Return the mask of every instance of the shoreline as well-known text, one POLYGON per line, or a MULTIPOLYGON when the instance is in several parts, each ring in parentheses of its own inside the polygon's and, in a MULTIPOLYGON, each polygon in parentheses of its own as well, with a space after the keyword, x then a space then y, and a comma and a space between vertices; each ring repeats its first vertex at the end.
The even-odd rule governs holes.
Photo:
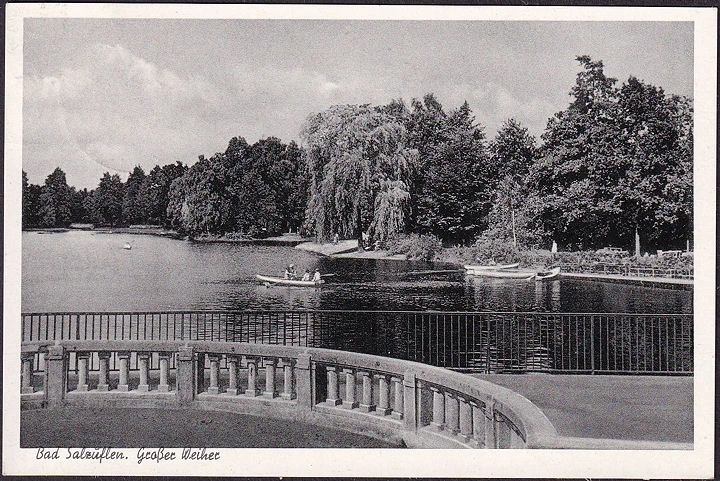
MULTIPOLYGON (((331 242, 323 243, 317 243, 296 234, 286 234, 260 239, 236 239, 224 237, 206 237, 194 238, 180 234, 176 231, 153 226, 143 227, 120 227, 116 228, 104 227, 89 229, 84 226, 75 228, 33 228, 23 229, 23 232, 36 232, 40 234, 47 234, 64 233, 72 231, 90 231, 103 234, 116 234, 147 235, 201 243, 218 243, 293 247, 296 249, 322 256, 340 258, 408 261, 407 256, 403 254, 389 254, 387 250, 372 250, 358 251, 358 239, 351 239, 341 240, 336 244, 331 242)), ((561 272, 560 277, 591 280, 599 282, 622 283, 638 285, 644 285, 663 288, 692 290, 695 282, 691 279, 613 275, 602 273, 589 272, 579 273, 561 272)), ((456 266, 458 270, 462 269, 464 262, 452 255, 440 255, 435 262, 456 266)), ((539 271, 545 268, 537 267, 539 271)))

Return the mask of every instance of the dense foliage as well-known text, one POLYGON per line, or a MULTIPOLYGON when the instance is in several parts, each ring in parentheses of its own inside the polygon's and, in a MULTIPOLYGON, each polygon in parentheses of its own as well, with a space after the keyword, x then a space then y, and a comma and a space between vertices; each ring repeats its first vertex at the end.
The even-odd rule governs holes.
POLYGON ((250 145, 241 136, 231 139, 225 151, 186 166, 180 162, 155 167, 147 174, 137 165, 124 183, 119 176, 105 173, 95 190, 77 190, 67 184, 64 172, 58 167, 41 186, 29 184, 23 171, 23 227, 64 227, 75 221, 102 225, 158 224, 192 235, 224 235, 256 237, 299 230, 322 239, 338 236, 427 257, 440 240, 446 246, 471 246, 477 257, 507 261, 529 248, 549 248, 554 240, 562 250, 617 246, 632 251, 637 232, 644 250, 682 248, 692 237, 693 108, 691 99, 671 95, 632 76, 621 85, 605 75, 602 62, 579 56, 580 69, 567 108, 550 118, 539 142, 516 119, 507 120, 492 139, 487 139, 482 124, 476 120, 467 102, 447 111, 431 93, 408 104, 396 99, 385 105, 336 105, 308 117, 302 130, 303 147, 271 137, 250 145))

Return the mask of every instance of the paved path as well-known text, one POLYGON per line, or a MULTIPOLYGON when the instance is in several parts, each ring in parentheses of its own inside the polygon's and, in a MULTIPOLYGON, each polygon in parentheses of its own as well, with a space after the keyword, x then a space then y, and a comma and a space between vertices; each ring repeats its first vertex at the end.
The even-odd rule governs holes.
POLYGON ((197 447, 234 448, 290 448, 294 447, 311 448, 387 448, 400 447, 384 441, 339 430, 277 419, 223 412, 186 409, 140 409, 63 407, 55 410, 30 410, 21 412, 20 447, 40 447, 44 446, 61 447, 197 447))
POLYGON ((576 437, 603 438, 693 443, 693 378, 684 376, 635 376, 531 374, 479 374, 475 376, 506 387, 520 393, 538 406, 547 416, 561 435, 576 437))

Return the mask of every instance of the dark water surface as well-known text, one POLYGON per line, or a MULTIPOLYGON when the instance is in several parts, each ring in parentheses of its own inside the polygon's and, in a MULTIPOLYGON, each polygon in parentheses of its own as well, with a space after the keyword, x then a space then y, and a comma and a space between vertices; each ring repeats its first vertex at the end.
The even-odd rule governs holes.
POLYGON ((692 313, 692 291, 687 291, 595 282, 563 278, 550 282, 540 283, 523 281, 468 278, 463 274, 416 275, 416 271, 454 268, 438 263, 362 260, 321 257, 288 247, 197 243, 150 236, 71 231, 64 233, 23 232, 22 237, 22 311, 27 312, 72 311, 113 311, 217 309, 303 309, 505 311, 692 313), (299 272, 319 267, 322 273, 334 274, 322 289, 266 287, 254 278, 255 274, 280 275, 287 263, 295 263, 299 272), (125 242, 132 242, 132 250, 122 249, 125 242))

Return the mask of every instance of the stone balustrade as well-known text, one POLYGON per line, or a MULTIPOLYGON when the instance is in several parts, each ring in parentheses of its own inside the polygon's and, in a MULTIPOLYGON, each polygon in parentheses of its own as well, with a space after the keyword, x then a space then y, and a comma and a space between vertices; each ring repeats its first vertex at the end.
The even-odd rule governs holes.
MULTIPOLYGON (((409 447, 523 448, 572 447, 571 438, 561 438, 544 414, 527 399, 505 388, 465 375, 423 364, 363 354, 323 349, 246 343, 193 341, 60 341, 50 345, 37 342, 23 342, 21 358, 21 401, 25 408, 51 408, 66 404, 92 407, 106 405, 118 407, 190 407, 202 409, 215 409, 300 420, 386 438, 402 439, 409 447), (136 359, 136 370, 130 370, 130 358, 136 359), (115 369, 110 366, 110 358, 116 358, 115 369), (43 368, 41 378, 36 370, 41 363, 43 368)), ((592 440, 581 440, 584 447, 592 445, 592 440)))

